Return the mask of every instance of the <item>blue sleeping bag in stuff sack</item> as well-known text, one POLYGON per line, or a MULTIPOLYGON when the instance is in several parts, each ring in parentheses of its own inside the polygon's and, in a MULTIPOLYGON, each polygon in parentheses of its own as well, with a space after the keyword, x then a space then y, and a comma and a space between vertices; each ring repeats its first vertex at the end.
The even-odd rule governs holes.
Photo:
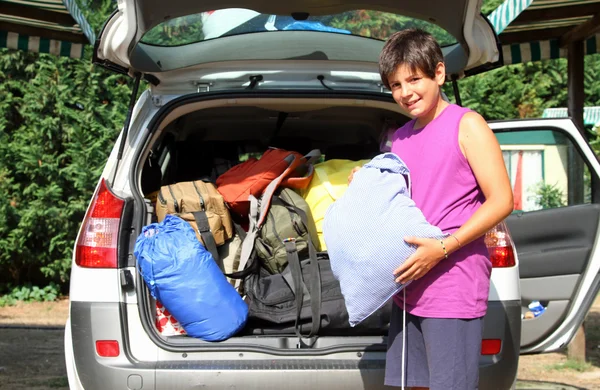
POLYGON ((323 235, 327 248, 334 277, 339 281, 349 316, 349 325, 354 326, 362 321, 382 306, 406 286, 395 282, 394 271, 417 249, 403 240, 406 236, 441 239, 445 236, 439 228, 428 223, 422 213, 410 197, 410 181, 409 170, 401 159, 394 153, 385 153, 377 156, 355 173, 352 181, 345 193, 330 206, 324 216, 323 235))
POLYGON ((179 217, 168 215, 161 223, 154 223, 143 228, 142 232, 137 239, 134 250, 140 271, 153 297, 162 303, 167 309, 181 324, 188 335, 207 341, 220 341, 231 337, 245 325, 248 314, 248 306, 228 281, 210 254, 198 240, 191 226, 179 217))

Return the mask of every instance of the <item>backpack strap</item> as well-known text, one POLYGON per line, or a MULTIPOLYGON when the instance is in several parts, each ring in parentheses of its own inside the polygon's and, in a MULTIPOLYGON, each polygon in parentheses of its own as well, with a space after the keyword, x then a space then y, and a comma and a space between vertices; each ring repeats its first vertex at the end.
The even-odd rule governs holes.
POLYGON ((314 149, 312 150, 303 157, 307 160, 306 162, 307 164, 314 165, 319 159, 322 155, 319 149, 314 149))
POLYGON ((309 186, 313 176, 314 172, 314 165, 319 159, 322 155, 319 149, 313 149, 301 159, 305 160, 296 166, 295 166, 294 170, 299 171, 295 175, 288 175, 282 182, 283 186, 295 189, 305 189, 309 186))
MULTIPOLYGON (((249 196, 250 205, 249 220, 249 228, 248 233, 242 242, 242 246, 238 270, 243 271, 254 250, 255 239, 267 215, 271 200, 274 193, 284 178, 289 174, 289 169, 297 158, 291 153, 286 160, 289 164, 288 168, 268 185, 261 196, 260 205, 257 198, 252 195, 249 196)), ((241 279, 237 279, 234 287, 238 290, 241 283, 241 279)))
MULTIPOLYGON (((321 278, 316 250, 309 235, 307 242, 309 253, 310 278, 308 292, 306 287, 298 254, 296 242, 295 238, 289 238, 282 240, 285 246, 288 265, 283 273, 284 280, 288 283, 296 299, 297 314, 295 324, 295 332, 299 339, 299 347, 311 347, 314 343, 314 339, 310 344, 306 344, 303 339, 306 338, 310 339, 317 335, 320 328, 321 316, 322 291, 321 278), (311 303, 311 329, 308 335, 302 335, 299 324, 303 305, 305 298, 309 298, 311 303)), ((300 218, 307 232, 309 231, 308 226, 308 217, 304 210, 290 203, 279 197, 274 197, 272 203, 284 206, 289 210, 296 213, 300 218)))
POLYGON ((311 347, 314 343, 314 339, 310 344, 306 344, 303 339, 309 339, 315 337, 320 329, 321 319, 321 309, 322 291, 319 268, 315 249, 309 239, 310 267, 310 286, 307 291, 305 283, 303 279, 302 270, 297 250, 295 239, 285 239, 284 241, 288 263, 288 266, 283 274, 284 279, 290 287, 296 299, 296 309, 295 332, 299 339, 299 346, 304 347, 311 347), (308 335, 301 334, 300 325, 301 314, 304 304, 305 298, 310 299, 311 307, 311 329, 308 335))
MULTIPOLYGON (((311 303, 312 321, 312 325, 311 330, 308 336, 303 336, 300 331, 298 323, 299 323, 303 300, 304 292, 294 291, 298 307, 295 330, 297 335, 300 339, 300 344, 305 345, 302 341, 303 337, 310 338, 316 336, 320 328, 321 316, 321 306, 322 294, 321 275, 319 269, 316 250, 309 235, 307 242, 309 251, 310 267, 310 281, 309 294, 311 303)), ((297 267, 293 266, 288 267, 292 273, 296 288, 305 286, 303 279, 295 239, 286 239, 284 242, 286 249, 288 264, 297 264, 297 267)), ((305 212, 301 209, 278 198, 278 202, 282 203, 289 209, 295 212, 299 215, 306 230, 308 233, 308 218, 305 212)))
MULTIPOLYGON (((232 279, 243 279, 258 270, 257 269, 258 262, 255 262, 245 269, 240 269, 238 264, 238 269, 233 272, 229 274, 225 273, 224 275, 232 279)), ((239 224, 233 222, 233 225, 239 237, 243 242, 245 239, 247 234, 239 224)))
POLYGON ((222 272, 224 272, 224 265, 222 260, 218 254, 216 243, 212 234, 206 213, 203 211, 191 212, 197 224, 199 232, 204 243, 205 247, 210 253, 222 272))

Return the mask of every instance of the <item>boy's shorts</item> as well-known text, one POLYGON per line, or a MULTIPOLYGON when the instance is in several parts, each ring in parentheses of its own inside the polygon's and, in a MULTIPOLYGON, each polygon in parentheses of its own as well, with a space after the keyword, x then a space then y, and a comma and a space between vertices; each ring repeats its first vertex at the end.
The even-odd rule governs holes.
MULTIPOLYGON (((433 390, 469 390, 478 388, 479 370, 479 362, 483 332, 483 317, 474 319, 452 319, 419 317, 406 313, 406 339, 407 345, 405 359, 405 379, 404 386, 409 387, 427 387, 433 390)), ((389 386, 402 386, 402 378, 403 310, 394 303, 393 307, 388 339, 388 348, 386 356, 385 384, 389 386)))

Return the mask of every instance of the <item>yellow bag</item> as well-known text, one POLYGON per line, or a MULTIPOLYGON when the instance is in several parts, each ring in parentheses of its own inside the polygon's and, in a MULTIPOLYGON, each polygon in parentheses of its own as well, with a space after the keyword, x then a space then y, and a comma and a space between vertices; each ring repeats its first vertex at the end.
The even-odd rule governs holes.
POLYGON ((357 161, 337 159, 333 159, 314 165, 314 169, 315 173, 308 188, 303 192, 303 196, 309 206, 316 225, 319 240, 321 244, 321 250, 326 250, 326 246, 322 234, 323 218, 329 206, 336 200, 343 195, 348 186, 348 177, 353 168, 357 166, 361 166, 371 160, 363 160, 357 161))

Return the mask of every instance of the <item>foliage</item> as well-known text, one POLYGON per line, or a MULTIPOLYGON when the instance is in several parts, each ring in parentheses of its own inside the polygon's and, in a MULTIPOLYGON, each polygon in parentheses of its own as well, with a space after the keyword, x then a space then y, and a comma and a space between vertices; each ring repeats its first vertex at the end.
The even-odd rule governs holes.
POLYGON ((442 28, 429 22, 418 19, 383 12, 375 11, 360 10, 341 14, 331 21, 331 26, 337 28, 348 30, 353 34, 384 40, 392 34, 397 31, 413 27, 420 28, 431 33, 442 46, 455 43, 456 39, 442 28))
POLYGON ((590 363, 580 361, 572 359, 569 359, 564 362, 552 365, 547 367, 550 370, 571 370, 579 372, 585 372, 593 369, 593 365, 590 363))
POLYGON ((109 152, 125 117, 130 90, 126 78, 95 69, 87 62, 60 57, 2 50, 0 54, 0 157, 0 198, 5 199, 0 205, 0 282, 7 281, 20 285, 29 282, 40 284, 52 281, 63 283, 67 282, 74 239, 88 203, 109 152))
MULTIPOLYGON (((0 198, 4 200, 0 205, 0 294, 6 291, 6 282, 16 286, 58 284, 64 287, 68 280, 74 241, 80 224, 102 169, 126 115, 130 90, 127 77, 107 72, 93 66, 90 61, 91 47, 85 49, 87 58, 80 60, 4 49, 0 50, 0 157, 0 198)), ((85 0, 79 4, 97 33, 116 5, 112 0, 85 0)))
POLYGON ((495 10, 498 6, 502 4, 505 0, 483 0, 482 4, 481 11, 482 14, 487 16, 488 15, 495 10))
POLYGON ((76 2, 90 25, 97 35, 100 33, 102 27, 108 18, 117 7, 117 0, 76 0, 76 2))
POLYGON ((143 42, 155 45, 177 46, 189 43, 202 41, 204 38, 202 18, 200 14, 195 14, 173 19, 159 24, 146 33, 142 39, 143 42))
POLYGON ((40 302, 56 300, 60 295, 60 286, 52 282, 44 288, 40 288, 37 286, 32 286, 30 284, 10 289, 8 293, 0 297, 0 307, 13 305, 18 301, 30 302, 35 301, 40 302))
MULTIPOLYGON (((563 59, 533 62, 502 67, 498 69, 463 79, 458 82, 462 104, 475 110, 489 120, 495 120, 515 118, 527 118, 540 117, 545 108, 554 107, 566 107, 568 99, 567 88, 567 62, 563 59)), ((454 95, 450 85, 445 85, 445 91, 449 97, 454 95)), ((598 67, 595 62, 589 65, 598 67)))
POLYGON ((548 209, 561 207, 566 206, 564 199, 564 194, 562 190, 556 185, 547 184, 542 182, 537 185, 535 199, 536 205, 542 209, 548 209))

